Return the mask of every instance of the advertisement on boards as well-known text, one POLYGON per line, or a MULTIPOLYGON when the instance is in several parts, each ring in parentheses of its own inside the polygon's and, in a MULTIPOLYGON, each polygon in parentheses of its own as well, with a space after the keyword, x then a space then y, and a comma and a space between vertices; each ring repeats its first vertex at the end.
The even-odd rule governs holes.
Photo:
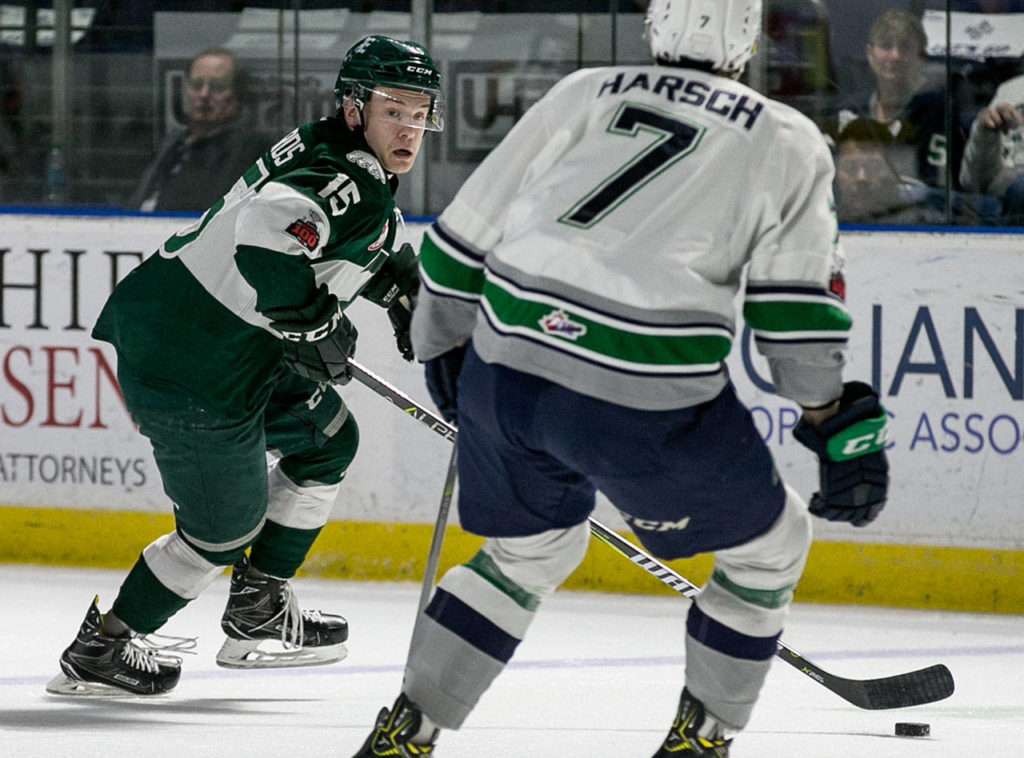
MULTIPOLYGON (((845 378, 865 380, 877 389, 890 416, 891 498, 884 515, 864 530, 814 520, 818 538, 1018 549, 1024 547, 1024 517, 1018 495, 1024 488, 1024 289, 1020 282, 1024 248, 1020 235, 933 233, 844 233, 847 267, 847 300, 854 322, 845 378)), ((149 448, 126 414, 116 380, 116 359, 110 346, 91 339, 89 330, 112 287, 188 218, 8 216, 0 220, 0 504, 163 511, 168 507, 149 448)), ((448 453, 447 444, 353 381, 344 393, 360 424, 362 443, 334 510, 337 519, 433 522, 448 453)), ((790 436, 799 408, 774 394, 768 369, 740 323, 728 363, 732 378, 774 455, 783 478, 808 499, 817 487, 817 462, 790 436)), ((351 313, 360 331, 359 360, 420 401, 430 405, 419 366, 403 362, 395 350, 386 318, 370 304, 359 302, 351 313)), ((409 225, 405 238, 417 243, 423 226, 409 225)))

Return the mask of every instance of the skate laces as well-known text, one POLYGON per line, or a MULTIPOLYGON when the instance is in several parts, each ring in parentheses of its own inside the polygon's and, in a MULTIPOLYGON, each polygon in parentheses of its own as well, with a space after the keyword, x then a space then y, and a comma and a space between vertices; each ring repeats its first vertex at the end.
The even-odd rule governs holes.
POLYGON ((134 639, 130 639, 122 646, 121 655, 122 660, 130 667, 141 672, 152 674, 160 674, 160 663, 169 663, 172 659, 180 664, 181 659, 173 656, 164 656, 151 649, 141 646, 134 639))
POLYGON ((301 648, 304 638, 304 613, 299 606, 298 600, 291 588, 290 583, 284 582, 281 591, 281 598, 283 602, 281 629, 281 644, 287 648, 301 648))
POLYGON ((135 638, 136 643, 144 650, 160 658, 181 662, 180 654, 196 655, 197 637, 180 637, 155 633, 143 634, 135 638))

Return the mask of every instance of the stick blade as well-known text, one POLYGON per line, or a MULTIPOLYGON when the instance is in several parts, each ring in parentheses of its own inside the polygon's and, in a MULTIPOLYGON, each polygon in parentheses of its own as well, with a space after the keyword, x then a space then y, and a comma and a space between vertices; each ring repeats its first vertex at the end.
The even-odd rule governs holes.
POLYGON ((938 664, 926 668, 889 677, 866 680, 847 680, 838 684, 833 690, 850 702, 864 709, 875 710, 894 709, 930 703, 947 698, 954 692, 954 681, 950 671, 944 664, 938 664))

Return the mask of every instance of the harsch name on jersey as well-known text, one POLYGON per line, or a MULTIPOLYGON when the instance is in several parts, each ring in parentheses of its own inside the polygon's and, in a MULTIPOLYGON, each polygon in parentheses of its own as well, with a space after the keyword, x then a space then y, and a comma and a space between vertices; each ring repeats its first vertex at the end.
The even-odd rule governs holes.
POLYGON ((723 88, 712 87, 700 80, 687 80, 680 76, 664 74, 654 76, 646 72, 631 73, 621 72, 604 82, 598 93, 598 97, 609 95, 627 95, 633 92, 643 91, 662 96, 669 102, 688 104, 737 123, 747 130, 752 129, 764 106, 763 101, 723 88))

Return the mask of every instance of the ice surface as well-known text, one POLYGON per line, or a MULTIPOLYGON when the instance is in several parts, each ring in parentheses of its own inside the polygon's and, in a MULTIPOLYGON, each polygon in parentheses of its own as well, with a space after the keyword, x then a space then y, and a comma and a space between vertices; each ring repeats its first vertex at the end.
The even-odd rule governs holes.
MULTIPOLYGON (((103 757, 178 758, 349 757, 360 747, 380 707, 390 704, 398 692, 419 590, 417 585, 298 579, 293 583, 304 607, 342 613, 350 622, 349 658, 331 666, 270 671, 237 671, 218 668, 213 659, 221 641, 219 622, 228 583, 222 576, 161 631, 199 638, 198 655, 185 658, 181 682, 172 694, 156 698, 61 698, 45 694, 44 685, 57 671, 57 657, 72 638, 94 594, 100 594, 100 608, 108 608, 126 572, 46 567, 0 565, 6 622, 0 628, 0 756, 24 758, 103 757)), ((1024 615, 992 615, 797 604, 783 637, 786 644, 837 675, 859 678, 891 675, 937 663, 947 663, 957 682, 957 693, 940 703, 893 711, 865 711, 850 705, 790 667, 776 660, 749 728, 734 741, 733 758, 950 758, 961 755, 1013 758, 1024 756, 1024 615), (895 737, 896 721, 929 722, 929 738, 895 737)), ((650 758, 671 723, 682 682, 684 619, 689 602, 675 597, 560 592, 546 602, 510 666, 486 694, 461 731, 442 733, 437 758, 650 758)))

